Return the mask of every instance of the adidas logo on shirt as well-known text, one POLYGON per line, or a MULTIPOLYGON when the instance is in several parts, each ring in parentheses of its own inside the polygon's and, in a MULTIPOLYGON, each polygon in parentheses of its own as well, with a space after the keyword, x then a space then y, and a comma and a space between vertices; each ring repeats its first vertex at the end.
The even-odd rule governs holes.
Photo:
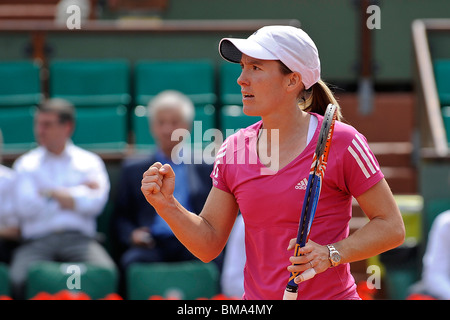
POLYGON ((295 187, 295 189, 302 190, 306 190, 307 185, 308 181, 307 178, 305 178, 299 182, 295 187))

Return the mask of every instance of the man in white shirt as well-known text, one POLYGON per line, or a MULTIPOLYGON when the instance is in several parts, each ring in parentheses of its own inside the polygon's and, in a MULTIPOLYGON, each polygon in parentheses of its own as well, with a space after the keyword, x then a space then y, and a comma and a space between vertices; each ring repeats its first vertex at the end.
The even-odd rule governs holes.
MULTIPOLYGON (((1 262, 9 264, 12 252, 16 246, 19 239, 19 235, 18 220, 15 211, 13 192, 14 191, 15 175, 14 171, 10 168, 0 164, 0 264, 1 262)), ((3 140, 1 130, 0 131, 0 163, 2 162, 1 159, 3 140)))
POLYGON ((75 127, 75 108, 67 101, 60 99, 51 99, 44 102, 38 109, 35 116, 34 131, 39 146, 23 155, 16 160, 13 167, 17 174, 16 194, 17 200, 17 211, 19 218, 23 243, 16 249, 11 263, 10 274, 13 287, 13 293, 16 299, 23 299, 28 268, 37 261, 85 262, 116 269, 115 264, 104 248, 95 240, 97 216, 101 213, 108 199, 110 187, 109 178, 104 163, 98 155, 75 146, 70 139, 75 127))
POLYGON ((429 233, 427 246, 423 261, 422 281, 424 286, 425 292, 438 299, 449 300, 450 298, 450 251, 448 246, 450 242, 450 209, 437 216, 433 223, 432 227, 429 233))

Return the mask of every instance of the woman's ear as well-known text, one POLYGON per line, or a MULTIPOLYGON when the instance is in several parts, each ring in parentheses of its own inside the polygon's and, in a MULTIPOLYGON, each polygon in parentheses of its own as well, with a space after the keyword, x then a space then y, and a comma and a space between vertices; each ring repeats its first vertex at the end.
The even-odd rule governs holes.
POLYGON ((287 91, 294 91, 298 93, 304 90, 304 86, 302 82, 302 78, 299 72, 293 72, 289 74, 288 85, 287 89, 289 90, 287 91))

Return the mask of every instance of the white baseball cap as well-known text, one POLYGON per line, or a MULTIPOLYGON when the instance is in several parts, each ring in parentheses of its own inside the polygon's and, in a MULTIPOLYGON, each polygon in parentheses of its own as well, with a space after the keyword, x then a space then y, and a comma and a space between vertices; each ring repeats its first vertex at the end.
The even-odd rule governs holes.
POLYGON ((285 64, 291 71, 300 73, 302 77, 302 81, 307 90, 320 79, 320 61, 316 45, 306 32, 298 28, 290 26, 265 26, 258 30, 246 39, 230 38, 225 38, 220 41, 219 46, 219 53, 225 60, 235 63, 240 63, 241 57, 243 53, 253 58, 264 60, 279 60, 285 64))

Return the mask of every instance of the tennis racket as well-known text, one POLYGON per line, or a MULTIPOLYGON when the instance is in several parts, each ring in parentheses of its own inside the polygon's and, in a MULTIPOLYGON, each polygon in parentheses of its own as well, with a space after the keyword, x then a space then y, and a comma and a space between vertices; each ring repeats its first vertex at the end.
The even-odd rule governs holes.
MULTIPOLYGON (((315 214, 321 190, 322 182, 325 173, 334 127, 335 121, 337 117, 337 106, 330 104, 327 107, 322 124, 311 167, 302 208, 294 254, 296 256, 300 256, 300 248, 304 247, 308 240, 311 227, 315 214)), ((283 296, 283 300, 297 300, 298 286, 293 279, 298 276, 299 272, 291 272, 288 283, 283 296)), ((315 276, 315 271, 312 267, 301 273, 305 281, 315 276)))

